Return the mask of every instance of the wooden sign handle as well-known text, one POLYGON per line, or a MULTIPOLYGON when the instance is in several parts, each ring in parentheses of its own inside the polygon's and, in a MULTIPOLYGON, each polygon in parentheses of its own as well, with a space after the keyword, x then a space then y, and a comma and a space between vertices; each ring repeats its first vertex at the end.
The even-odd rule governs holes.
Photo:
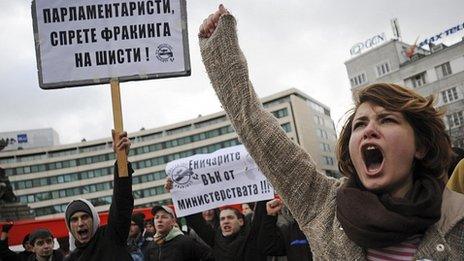
MULTIPOLYGON (((119 134, 123 132, 123 123, 121 103, 120 89, 118 80, 111 80, 110 85, 111 83, 111 89, 112 105, 113 111, 114 129, 116 133, 114 142, 117 143, 119 142, 119 134)), ((116 155, 117 153, 118 171, 119 177, 128 177, 127 160, 127 156, 124 150, 117 150, 116 155)))

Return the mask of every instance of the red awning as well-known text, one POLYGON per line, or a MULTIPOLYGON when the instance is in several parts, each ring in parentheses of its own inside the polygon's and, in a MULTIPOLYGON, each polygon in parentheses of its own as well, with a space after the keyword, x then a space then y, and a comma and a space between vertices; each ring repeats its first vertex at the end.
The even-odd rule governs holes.
MULTIPOLYGON (((53 234, 55 238, 60 238, 68 236, 68 231, 65 223, 64 218, 50 218, 52 219, 34 220, 25 220, 15 221, 13 226, 9 232, 8 239, 9 245, 20 245, 25 235, 37 229, 42 228, 46 228, 53 234)), ((153 216, 151 213, 151 208, 142 208, 138 209, 134 209, 134 213, 141 212, 145 214, 146 220, 153 218, 153 216)), ((106 225, 108 217, 108 212, 99 212, 100 221, 100 225, 106 225)), ((1 226, 7 222, 0 222, 1 226)))

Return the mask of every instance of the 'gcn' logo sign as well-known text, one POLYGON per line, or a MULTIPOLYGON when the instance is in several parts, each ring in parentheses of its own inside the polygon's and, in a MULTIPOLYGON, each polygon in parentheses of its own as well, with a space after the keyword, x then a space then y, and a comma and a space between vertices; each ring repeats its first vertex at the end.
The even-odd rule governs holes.
POLYGON ((386 39, 385 33, 384 33, 373 36, 374 37, 370 38, 363 42, 360 42, 352 46, 351 50, 350 48, 350 53, 352 56, 360 54, 363 50, 368 49, 379 44, 380 43, 384 42, 386 39))

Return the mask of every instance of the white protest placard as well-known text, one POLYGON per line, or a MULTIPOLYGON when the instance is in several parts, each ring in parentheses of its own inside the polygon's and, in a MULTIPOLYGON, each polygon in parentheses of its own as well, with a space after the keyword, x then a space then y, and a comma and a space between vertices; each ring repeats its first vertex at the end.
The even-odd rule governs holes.
POLYGON ((32 12, 40 87, 44 89, 50 89, 94 84, 109 83, 111 79, 116 79, 122 82, 132 80, 140 80, 190 75, 190 66, 187 31, 187 20, 185 0, 83 0, 76 1, 61 0, 33 0, 32 5, 32 12))
POLYGON ((255 163, 243 145, 221 149, 210 154, 199 154, 189 157, 169 162, 166 167, 166 173, 173 181, 172 198, 176 211, 176 215, 180 217, 197 213, 210 209, 219 207, 224 205, 258 201, 270 199, 274 198, 274 190, 271 185, 260 171, 255 163))

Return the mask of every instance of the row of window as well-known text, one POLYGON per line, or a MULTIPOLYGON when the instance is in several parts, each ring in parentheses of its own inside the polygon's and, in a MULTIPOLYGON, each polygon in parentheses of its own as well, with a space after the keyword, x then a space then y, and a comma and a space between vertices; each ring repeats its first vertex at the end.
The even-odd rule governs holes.
MULTIPOLYGON (((105 154, 77 159, 63 161, 44 164, 39 164, 30 166, 20 167, 5 170, 7 175, 8 176, 25 174, 50 170, 66 168, 90 164, 107 161, 116 159, 114 153, 105 154)), ((233 128, 229 125, 221 128, 189 136, 167 141, 131 149, 129 153, 129 156, 137 155, 183 145, 189 143, 211 138, 226 134, 233 132, 233 128)))
POLYGON ((48 177, 33 179, 11 182, 14 189, 26 189, 36 187, 51 185, 64 183, 71 182, 79 180, 84 180, 88 179, 112 174, 113 172, 113 167, 105 167, 107 168, 102 168, 85 171, 74 173, 70 173, 57 176, 48 177))
MULTIPOLYGON (((97 169, 74 173, 71 173, 57 176, 12 182, 13 189, 26 189, 34 187, 38 187, 82 180, 113 174, 113 167, 108 167, 97 169)), ((144 160, 132 162, 133 169, 140 169, 163 164, 177 159, 199 154, 210 153, 222 148, 233 146, 240 144, 238 138, 198 148, 181 152, 144 160)))
POLYGON ((457 138, 459 139, 455 139, 453 142, 453 147, 455 147, 464 148, 464 139, 462 138, 457 138))
POLYGON ((321 152, 322 151, 327 152, 331 152, 331 148, 329 144, 321 142, 320 145, 321 152))
POLYGON ((86 185, 73 188, 63 189, 32 194, 19 196, 20 203, 31 203, 67 197, 77 196, 90 193, 101 191, 108 190, 112 188, 112 181, 108 182, 105 182, 93 184, 86 185))
POLYGON ((458 96, 457 88, 456 87, 452 87, 452 88, 445 90, 441 92, 442 100, 444 104, 450 103, 455 101, 459 99, 459 94, 458 96))
POLYGON ((287 108, 283 108, 283 109, 278 110, 271 113, 275 116, 274 117, 278 118, 282 118, 288 116, 288 110, 287 108))
POLYGON ((334 160, 332 157, 328 156, 323 156, 324 162, 326 165, 330 165, 333 166, 335 161, 334 160))
POLYGON ((405 82, 411 82, 413 88, 417 88, 422 86, 426 84, 427 83, 426 78, 426 72, 422 72, 422 73, 417 74, 406 79, 405 82))
POLYGON ((331 120, 327 120, 327 121, 322 117, 318 115, 314 115, 314 120, 317 125, 324 126, 332 129, 335 130, 335 127, 332 121, 331 120))
MULTIPOLYGON (((21 189, 50 185, 60 183, 70 182, 78 180, 83 180, 100 176, 109 175, 113 173, 112 167, 110 167, 76 173, 72 173, 58 176, 50 177, 28 180, 12 182, 13 189, 21 189)), ((133 169, 140 169, 148 167, 160 165, 181 158, 187 157, 196 154, 200 154, 211 153, 219 149, 232 146, 239 145, 240 143, 237 138, 231 140, 225 141, 194 149, 172 154, 144 160, 132 162, 133 169)), ((95 192, 93 187, 87 188, 85 185, 84 187, 61 190, 53 191, 21 196, 19 201, 26 203, 30 203, 43 200, 68 196, 80 195, 82 188, 85 193, 95 192)), ((162 172, 151 173, 134 177, 134 184, 148 181, 161 179, 166 176, 163 170, 162 172)), ((289 122, 281 125, 286 132, 291 132, 291 126, 289 122)), ((99 184, 93 184, 87 186, 97 185, 99 184)))
MULTIPOLYGON (((12 169, 7 169, 6 172, 7 176, 25 174, 50 170, 66 168, 96 163, 115 159, 114 158, 114 153, 109 153, 95 156, 82 158, 75 160, 70 160, 29 166, 16 168, 16 172, 12 169)), ((137 155, 169 148, 179 146, 190 143, 230 133, 234 131, 230 125, 224 127, 201 133, 167 141, 132 149, 131 150, 129 156, 137 155)), ((288 112, 287 108, 285 108, 272 112, 276 118, 280 118, 288 116, 288 112)), ((98 148, 96 147, 87 147, 90 148, 98 148)), ((102 145, 106 149, 106 145, 102 145)))
MULTIPOLYGON (((410 77, 404 80, 407 86, 409 82, 413 88, 417 88, 422 86, 428 83, 427 76, 427 72, 425 71, 420 73, 419 73, 410 77)), ((435 71, 438 79, 442 79, 449 75, 453 73, 449 62, 445 63, 435 67, 435 71)))
POLYGON ((464 126, 464 120, 463 111, 459 111, 448 115, 446 115, 448 128, 455 128, 460 126, 464 126))
MULTIPOLYGON (((112 189, 112 182, 101 182, 103 183, 92 184, 75 188, 66 189, 21 196, 19 198, 21 203, 29 203, 65 197, 76 196, 83 194, 112 189)), ((224 147, 233 146, 240 144, 238 139, 231 140, 195 149, 195 152, 191 152, 186 154, 201 152, 202 153, 210 153, 224 147)), ((167 177, 163 170, 154 173, 150 173, 143 175, 133 177, 133 184, 143 183, 155 180, 159 180, 167 177)), ((134 198, 142 198, 156 195, 164 193, 163 186, 145 189, 144 190, 134 191, 134 198)), ((62 205, 50 206, 36 209, 36 215, 39 216, 64 212, 65 204, 60 204, 62 205)), ((133 164, 136 169, 147 165, 147 160, 135 162, 133 164)), ((77 173, 64 175, 69 178, 63 179, 71 181, 81 176, 77 173)), ((291 132, 291 126, 289 122, 281 125, 286 132, 291 132)), ((107 171, 97 171, 101 174, 106 173, 111 174, 113 168, 105 168, 107 171)), ((102 205, 109 204, 108 200, 103 199, 91 199, 94 200, 100 200, 102 205)), ((174 158, 181 158, 180 153, 179 156, 174 156, 174 158)), ((95 206, 100 205, 97 201, 95 206)), ((36 184, 33 180, 31 184, 36 184)), ((38 179, 39 182, 44 180, 38 179)))
MULTIPOLYGON (((74 188, 64 189, 33 194, 20 196, 19 199, 21 203, 31 203, 60 198, 73 196, 107 190, 112 189, 112 181, 108 182, 104 182, 95 184, 91 184, 74 188)), ((132 181, 134 185, 136 184, 149 182, 164 179, 166 176, 165 171, 160 171, 146 174, 132 177, 132 181)))
MULTIPOLYGON (((36 216, 41 216, 55 214, 64 213, 67 205, 67 204, 62 204, 44 207, 38 208, 34 210, 36 216)), ((165 191, 163 186, 159 186, 140 190, 133 191, 133 195, 135 199, 139 198, 143 198, 152 196, 164 194, 165 191)), ((111 204, 112 200, 112 196, 104 196, 106 197, 93 198, 89 200, 95 207, 105 205, 111 204)), ((161 202, 155 202, 151 204, 164 204, 169 201, 163 201, 161 202)))
MULTIPOLYGON (((405 84, 414 88, 420 87, 428 83, 427 79, 427 75, 425 71, 405 79, 405 84)), ((438 79, 442 79, 453 73, 451 67, 450 62, 446 62, 446 63, 439 65, 435 67, 435 71, 438 79)), ((381 63, 375 66, 375 71, 378 79, 379 78, 387 74, 391 71, 391 67, 389 61, 381 63)), ((353 87, 359 86, 365 84, 368 80, 366 74, 363 72, 351 78, 350 82, 353 87)))
POLYGON ((361 73, 355 76, 350 79, 351 85, 354 87, 364 84, 367 82, 367 78, 365 73, 361 73))
MULTIPOLYGON (((86 147, 75 148, 56 151, 50 151, 46 154, 45 152, 32 155, 18 156, 17 155, 16 160, 14 157, 2 158, 0 159, 0 163, 5 163, 24 162, 49 158, 65 156, 94 151, 103 150, 111 147, 111 142, 108 143, 99 144, 86 147)), ((189 125, 165 131, 166 135, 171 135, 193 129, 201 128, 218 123, 228 121, 226 116, 219 117, 196 123, 193 123, 193 125, 189 125)), ((132 138, 133 142, 139 142, 156 139, 163 137, 163 132, 154 133, 132 138)), ((263 105, 267 108, 285 102, 290 102, 289 96, 284 98, 280 99, 269 102, 263 105)), ((282 113, 277 111, 272 113, 282 113)))
MULTIPOLYGON (((108 167, 86 171, 66 174, 57 176, 12 182, 13 189, 25 189, 35 187, 45 186, 54 184, 70 182, 78 180, 83 180, 113 174, 113 167, 108 167)), ((237 145, 239 144, 238 139, 234 139, 198 148, 164 156, 154 158, 135 162, 131 162, 134 169, 140 169, 148 167, 160 165, 176 159, 187 157, 195 154, 208 153, 218 150, 218 149, 237 145)))
POLYGON ((376 70, 377 76, 378 78, 389 73, 390 71, 390 65, 388 61, 380 64, 376 65, 376 70))

